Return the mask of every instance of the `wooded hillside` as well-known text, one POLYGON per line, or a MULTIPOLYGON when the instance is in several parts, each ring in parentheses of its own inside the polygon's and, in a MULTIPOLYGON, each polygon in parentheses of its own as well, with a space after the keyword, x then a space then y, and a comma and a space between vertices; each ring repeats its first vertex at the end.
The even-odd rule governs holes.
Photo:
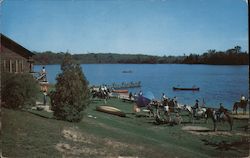
MULTIPOLYGON (((74 54, 73 57, 79 64, 85 64, 110 63, 141 64, 163 64, 167 63, 186 64, 203 64, 226 65, 249 65, 249 53, 241 51, 241 47, 239 46, 234 47, 234 48, 223 51, 209 50, 201 55, 197 54, 191 54, 187 56, 186 55, 180 56, 156 56, 152 55, 134 54, 127 54, 105 53, 96 53, 78 54, 70 53, 74 54)), ((66 52, 54 53, 56 52, 47 51, 45 52, 33 52, 37 55, 34 56, 35 64, 40 64, 44 65, 51 64, 61 64, 63 57, 66 52)))

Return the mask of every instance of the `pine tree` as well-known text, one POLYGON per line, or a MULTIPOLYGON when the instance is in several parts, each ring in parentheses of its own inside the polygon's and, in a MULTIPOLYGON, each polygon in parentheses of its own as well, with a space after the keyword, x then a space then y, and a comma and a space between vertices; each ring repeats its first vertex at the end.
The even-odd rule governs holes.
POLYGON ((83 116, 84 109, 89 105, 89 97, 88 82, 85 77, 79 64, 76 64, 73 60, 72 56, 71 55, 67 53, 64 58, 63 62, 61 66, 62 73, 61 73, 56 77, 57 82, 55 86, 55 90, 51 95, 51 103, 52 109, 54 112, 54 116, 58 119, 64 120, 72 122, 77 122, 81 120, 83 116))

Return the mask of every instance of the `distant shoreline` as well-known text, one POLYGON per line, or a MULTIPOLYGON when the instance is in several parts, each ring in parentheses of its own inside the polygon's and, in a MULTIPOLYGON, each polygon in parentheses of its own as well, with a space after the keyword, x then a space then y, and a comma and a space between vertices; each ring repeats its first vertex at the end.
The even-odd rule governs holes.
MULTIPOLYGON (((113 65, 120 64, 126 64, 130 65, 128 64, 141 65, 145 65, 143 64, 148 65, 155 65, 159 64, 157 65, 171 64, 186 65, 204 65, 219 66, 246 66, 250 64, 243 64, 239 65, 231 64, 193 64, 177 63, 157 63, 153 64, 143 63, 78 63, 81 64, 115 64, 113 65)), ((38 66, 42 65, 40 66, 45 65, 59 65, 62 63, 50 63, 48 64, 34 64, 34 65, 38 66)))
MULTIPOLYGON (((234 49, 229 49, 226 51, 221 51, 209 50, 202 54, 194 54, 179 56, 171 56, 173 55, 165 56, 148 55, 138 54, 128 54, 106 53, 98 53, 76 54, 72 55, 73 59, 80 64, 194 64, 217 65, 249 65, 249 52, 241 52, 237 45, 234 49)), ((61 64, 66 53, 64 52, 57 53, 49 51, 44 52, 33 52, 34 54, 35 65, 48 65, 61 64)))

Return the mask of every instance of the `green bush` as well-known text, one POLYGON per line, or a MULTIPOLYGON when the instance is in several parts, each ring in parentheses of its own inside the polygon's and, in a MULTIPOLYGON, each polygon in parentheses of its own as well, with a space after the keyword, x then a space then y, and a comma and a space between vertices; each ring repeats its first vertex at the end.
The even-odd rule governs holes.
POLYGON ((18 109, 26 107, 34 106, 36 100, 39 93, 39 85, 31 75, 27 73, 12 74, 10 73, 3 73, 1 77, 1 86, 2 90, 1 93, 1 97, 4 103, 3 106, 9 108, 18 109))
POLYGON ((55 91, 50 94, 52 110, 54 111, 54 116, 58 119, 64 120, 72 122, 77 122, 81 120, 83 116, 84 109, 89 105, 89 97, 88 82, 85 77, 81 69, 80 65, 76 64, 73 60, 71 55, 70 54, 66 54, 64 58, 63 62, 61 66, 62 73, 61 73, 56 77, 57 82, 55 86, 55 91))

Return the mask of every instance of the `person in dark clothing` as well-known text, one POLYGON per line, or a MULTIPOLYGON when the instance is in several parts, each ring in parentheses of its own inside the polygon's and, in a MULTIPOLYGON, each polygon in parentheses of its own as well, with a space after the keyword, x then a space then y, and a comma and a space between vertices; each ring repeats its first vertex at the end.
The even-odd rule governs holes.
POLYGON ((43 104, 46 105, 47 101, 47 93, 44 89, 43 93, 44 97, 43 95, 43 104))
POLYGON ((129 96, 130 101, 132 98, 132 93, 130 91, 129 96))
POLYGON ((194 106, 192 107, 193 111, 193 116, 197 115, 196 114, 196 111, 199 107, 199 100, 196 99, 196 102, 194 106))

